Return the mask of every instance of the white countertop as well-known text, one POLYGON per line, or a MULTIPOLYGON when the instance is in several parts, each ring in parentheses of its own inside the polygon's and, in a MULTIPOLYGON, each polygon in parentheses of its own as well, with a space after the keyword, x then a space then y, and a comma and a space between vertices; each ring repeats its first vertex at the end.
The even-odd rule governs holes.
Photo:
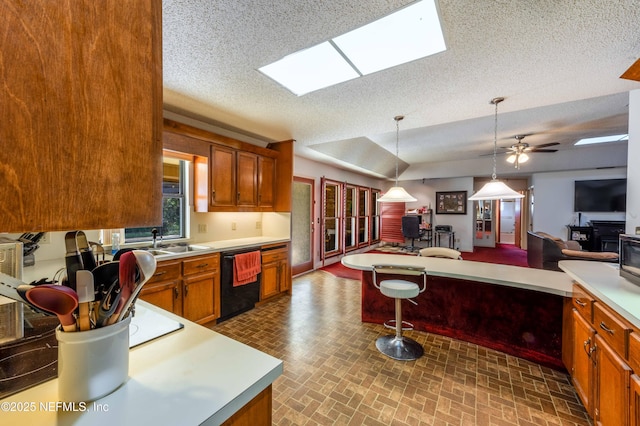
POLYGON ((590 292, 636 327, 640 328, 640 287, 619 276, 619 268, 617 264, 602 262, 583 261, 571 260, 572 261, 564 260, 559 262, 559 267, 563 270, 572 278, 590 292))
POLYGON ((144 307, 184 324, 185 328, 130 349, 129 378, 124 385, 111 394, 87 405, 87 411, 68 411, 57 405, 57 378, 1 400, 0 418, 3 424, 72 425, 178 425, 219 424, 228 418, 273 382, 283 371, 283 362, 264 353, 141 301, 137 301, 144 307), (10 411, 13 406, 21 411, 10 411))
POLYGON ((348 255, 342 258, 342 264, 353 269, 370 270, 373 264, 393 264, 425 267, 430 275, 474 281, 540 291, 571 298, 572 292, 572 280, 568 275, 562 272, 514 266, 471 261, 392 254, 365 254, 348 255))

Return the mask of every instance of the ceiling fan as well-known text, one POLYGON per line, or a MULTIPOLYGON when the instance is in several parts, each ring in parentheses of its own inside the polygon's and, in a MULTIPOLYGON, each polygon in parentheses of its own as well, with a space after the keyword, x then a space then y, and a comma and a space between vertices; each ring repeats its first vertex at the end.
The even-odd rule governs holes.
POLYGON ((521 163, 528 161, 529 157, 528 153, 537 152, 557 152, 557 149, 544 149, 551 146, 559 145, 559 143, 555 142, 532 146, 527 143, 523 142, 525 135, 516 135, 515 138, 518 142, 509 147, 507 153, 508 154, 507 161, 510 163, 514 164, 515 168, 519 169, 521 163))

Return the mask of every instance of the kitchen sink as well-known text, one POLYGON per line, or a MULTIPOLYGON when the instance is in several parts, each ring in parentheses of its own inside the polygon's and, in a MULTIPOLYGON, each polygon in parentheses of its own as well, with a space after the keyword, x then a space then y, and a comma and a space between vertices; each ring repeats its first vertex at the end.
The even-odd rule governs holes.
POLYGON ((209 249, 209 247, 204 246, 180 244, 174 245, 160 245, 156 248, 148 247, 144 247, 141 249, 146 250, 150 253, 155 256, 161 256, 177 254, 181 253, 185 253, 196 252, 209 249))

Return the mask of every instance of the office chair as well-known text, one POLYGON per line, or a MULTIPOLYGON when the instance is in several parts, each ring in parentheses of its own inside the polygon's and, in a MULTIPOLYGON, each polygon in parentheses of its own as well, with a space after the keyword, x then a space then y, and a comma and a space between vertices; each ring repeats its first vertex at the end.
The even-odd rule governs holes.
POLYGON ((421 217, 413 215, 415 216, 403 216, 401 224, 403 237, 411 239, 411 245, 405 248, 412 252, 415 248, 415 239, 423 236, 425 231, 422 229, 420 229, 420 223, 421 217))

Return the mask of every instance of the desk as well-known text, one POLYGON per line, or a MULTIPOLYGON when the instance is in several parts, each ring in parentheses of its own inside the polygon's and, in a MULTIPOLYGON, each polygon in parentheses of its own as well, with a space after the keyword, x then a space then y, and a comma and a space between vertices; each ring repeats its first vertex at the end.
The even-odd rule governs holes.
POLYGON ((441 237, 442 235, 446 235, 448 239, 448 247, 452 249, 454 249, 455 237, 455 232, 453 231, 436 231, 436 237, 435 246, 440 247, 441 245, 441 237))

